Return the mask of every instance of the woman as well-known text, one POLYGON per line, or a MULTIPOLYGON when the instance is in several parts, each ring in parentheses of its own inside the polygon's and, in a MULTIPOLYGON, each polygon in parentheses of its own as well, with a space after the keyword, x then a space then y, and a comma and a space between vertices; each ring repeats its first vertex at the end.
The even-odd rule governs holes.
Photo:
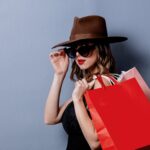
POLYGON ((108 86, 112 84, 112 83, 104 74, 108 73, 113 75, 116 79, 115 72, 115 61, 112 55, 110 50, 109 43, 112 43, 124 41, 128 38, 118 36, 108 37, 107 32, 105 20, 102 16, 86 16, 85 17, 79 18, 75 17, 70 37, 70 40, 56 45, 52 48, 63 46, 64 48, 54 52, 50 53, 50 58, 52 65, 54 69, 54 76, 47 100, 45 108, 45 114, 44 118, 46 124, 56 124, 62 122, 64 128, 69 135, 68 140, 67 150, 91 150, 102 149, 95 129, 92 122, 92 119, 84 98, 84 94, 87 89, 93 89, 101 87, 100 83, 96 79, 96 75, 102 75, 103 82, 108 86), (70 76, 71 80, 75 81, 75 87, 72 93, 71 99, 67 100, 63 105, 59 107, 59 100, 62 84, 68 69, 69 63, 69 58, 73 59, 72 71, 70 76))

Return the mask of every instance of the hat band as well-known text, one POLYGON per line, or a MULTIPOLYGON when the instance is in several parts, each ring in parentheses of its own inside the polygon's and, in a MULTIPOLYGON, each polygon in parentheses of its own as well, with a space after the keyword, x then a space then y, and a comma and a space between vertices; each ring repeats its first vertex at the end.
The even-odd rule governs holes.
POLYGON ((107 34, 105 33, 101 34, 75 34, 70 36, 70 40, 74 40, 85 39, 98 38, 106 38, 107 36, 107 34))

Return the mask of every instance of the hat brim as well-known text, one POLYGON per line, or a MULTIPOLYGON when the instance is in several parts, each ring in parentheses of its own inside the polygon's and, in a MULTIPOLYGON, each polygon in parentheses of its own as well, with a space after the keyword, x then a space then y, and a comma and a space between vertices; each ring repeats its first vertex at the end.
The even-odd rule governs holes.
POLYGON ((54 48, 62 46, 70 46, 75 44, 79 42, 90 41, 88 40, 93 41, 103 42, 110 43, 114 43, 126 41, 128 38, 126 37, 116 36, 113 36, 109 37, 101 37, 97 38, 99 37, 93 38, 87 38, 75 40, 71 40, 63 42, 53 46, 52 48, 54 48))

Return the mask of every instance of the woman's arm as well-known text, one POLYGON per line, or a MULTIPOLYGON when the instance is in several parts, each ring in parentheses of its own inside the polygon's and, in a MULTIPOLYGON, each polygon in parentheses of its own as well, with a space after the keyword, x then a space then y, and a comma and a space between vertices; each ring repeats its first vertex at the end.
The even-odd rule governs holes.
MULTIPOLYGON (((75 89, 73 90, 72 97, 74 104, 75 111, 77 119, 81 128, 83 134, 88 143, 92 150, 95 150, 100 148, 100 144, 98 138, 97 133, 93 125, 92 121, 89 116, 85 107, 83 100, 83 95, 85 91, 89 88, 93 86, 94 83, 95 85, 95 81, 93 80, 90 84, 84 79, 80 80, 75 83, 75 89)), ((97 85, 100 87, 100 84, 97 85)))
POLYGON ((59 100, 61 89, 66 73, 68 69, 69 61, 68 57, 64 52, 63 50, 58 50, 60 51, 51 52, 49 58, 50 56, 51 63, 53 67, 54 71, 54 75, 53 79, 48 96, 45 107, 44 118, 44 122, 47 124, 54 124, 59 123, 61 116, 63 112, 64 108, 67 104, 69 102, 66 102, 63 106, 59 107, 59 100))
MULTIPOLYGON (((75 86, 72 97, 73 99, 75 110, 76 116, 84 136, 90 146, 92 150, 96 150, 100 149, 100 144, 97 133, 92 122, 92 121, 89 116, 86 109, 82 98, 83 94, 87 88, 89 88, 93 86, 94 83, 94 89, 102 87, 98 80, 96 80, 92 83, 88 83, 83 79, 82 81, 78 81, 75 86)), ((104 78, 103 79, 104 83, 107 87, 108 86, 112 84, 107 80, 104 78)))
POLYGON ((84 136, 87 141, 89 145, 92 150, 98 150, 100 147, 100 143, 98 139, 97 133, 93 125, 92 121, 89 117, 86 109, 84 105, 83 100, 80 99, 78 102, 78 100, 74 100, 75 114, 76 112, 77 119, 78 121, 84 136))
POLYGON ((60 115, 58 115, 59 111, 59 101, 60 93, 63 81, 63 79, 64 77, 60 75, 60 76, 55 74, 53 79, 52 84, 50 88, 50 89, 46 103, 45 107, 44 120, 45 124, 56 124, 59 120, 58 116, 60 115))

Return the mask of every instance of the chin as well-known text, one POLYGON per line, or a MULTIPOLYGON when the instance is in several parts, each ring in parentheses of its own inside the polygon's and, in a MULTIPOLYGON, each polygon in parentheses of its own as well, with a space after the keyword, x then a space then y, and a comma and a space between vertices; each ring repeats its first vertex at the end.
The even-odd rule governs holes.
POLYGON ((81 70, 85 70, 90 68, 92 66, 87 65, 89 66, 85 65, 78 65, 81 70))
POLYGON ((86 67, 80 66, 79 67, 81 70, 85 70, 89 68, 86 67))

